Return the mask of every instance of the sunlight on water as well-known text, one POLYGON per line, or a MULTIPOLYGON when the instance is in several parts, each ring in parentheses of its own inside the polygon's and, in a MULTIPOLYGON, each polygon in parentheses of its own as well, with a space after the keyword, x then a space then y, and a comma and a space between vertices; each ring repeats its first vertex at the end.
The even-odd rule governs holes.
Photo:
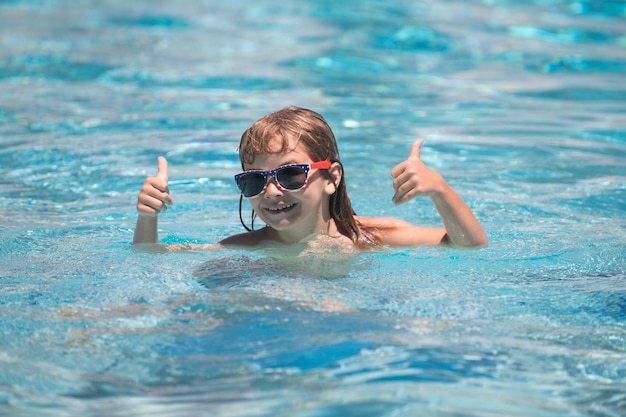
POLYGON ((248 2, 84 2, 0 0, 0 255, 0 416, 391 416, 617 416, 626 414, 626 216, 625 3, 618 1, 472 1, 248 2), (430 201, 423 199, 398 207, 393 206, 390 170, 407 156, 413 139, 423 137, 422 159, 442 174, 470 205, 490 236, 489 248, 473 251, 444 248, 387 249, 376 252, 339 254, 323 244, 311 253, 298 246, 289 250, 151 253, 131 248, 137 192, 146 176, 156 174, 156 156, 165 155, 170 163, 170 186, 176 203, 160 219, 160 238, 167 243, 212 243, 241 230, 237 209, 239 200, 233 176, 240 169, 236 147, 242 131, 261 115, 291 104, 312 108, 326 116, 338 139, 351 198, 358 214, 395 216, 418 224, 437 225, 441 222, 430 201))

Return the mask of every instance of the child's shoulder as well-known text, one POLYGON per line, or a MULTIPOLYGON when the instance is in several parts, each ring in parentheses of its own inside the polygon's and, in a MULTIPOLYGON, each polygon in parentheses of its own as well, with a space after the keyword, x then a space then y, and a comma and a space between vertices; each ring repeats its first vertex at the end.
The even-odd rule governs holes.
POLYGON ((267 240, 266 228, 262 228, 264 229, 255 230, 234 235, 226 238, 220 241, 219 244, 227 246, 244 246, 251 247, 256 246, 267 240))

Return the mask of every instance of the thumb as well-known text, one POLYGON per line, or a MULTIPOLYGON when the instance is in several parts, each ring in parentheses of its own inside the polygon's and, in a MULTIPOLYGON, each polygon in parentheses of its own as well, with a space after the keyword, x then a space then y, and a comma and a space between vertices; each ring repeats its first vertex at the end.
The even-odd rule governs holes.
POLYGON ((161 156, 159 157, 158 158, 158 169, 156 177, 163 179, 166 181, 168 180, 168 163, 165 157, 161 156))
POLYGON ((409 158, 411 160, 417 160, 421 159, 420 154, 420 149, 425 140, 422 139, 417 139, 413 144, 410 151, 409 158))

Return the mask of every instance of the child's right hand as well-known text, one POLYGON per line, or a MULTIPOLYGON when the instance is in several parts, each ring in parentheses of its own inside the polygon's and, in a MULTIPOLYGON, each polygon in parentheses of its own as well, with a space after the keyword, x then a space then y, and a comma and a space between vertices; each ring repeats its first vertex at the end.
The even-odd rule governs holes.
POLYGON ((141 214, 158 215, 159 212, 167 210, 167 205, 173 204, 173 199, 169 196, 168 177, 168 164, 165 157, 161 156, 158 159, 158 170, 156 176, 147 178, 144 183, 138 196, 137 210, 141 214))

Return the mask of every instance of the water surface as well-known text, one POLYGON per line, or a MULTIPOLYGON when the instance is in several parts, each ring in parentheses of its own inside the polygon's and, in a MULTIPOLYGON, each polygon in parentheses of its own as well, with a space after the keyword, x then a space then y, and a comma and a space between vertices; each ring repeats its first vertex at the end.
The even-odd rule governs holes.
POLYGON ((218 2, 0 0, 0 360, 0 415, 13 416, 437 416, 617 416, 626 414, 626 233, 626 61, 625 4, 620 1, 383 1, 218 2), (237 212, 238 196, 232 177, 240 168, 235 150, 240 133, 258 117, 287 105, 307 106, 325 115, 338 137, 351 199, 360 214, 396 216, 421 225, 441 224, 428 199, 393 207, 389 170, 407 156, 413 139, 424 137, 423 161, 440 172, 470 205, 490 236, 490 247, 474 251, 439 248, 392 249, 345 258, 322 256, 287 260, 284 254, 243 251, 149 253, 132 250, 136 195, 145 177, 155 173, 158 154, 170 160, 170 187, 177 203, 159 220, 163 242, 213 242, 241 230, 237 212))

